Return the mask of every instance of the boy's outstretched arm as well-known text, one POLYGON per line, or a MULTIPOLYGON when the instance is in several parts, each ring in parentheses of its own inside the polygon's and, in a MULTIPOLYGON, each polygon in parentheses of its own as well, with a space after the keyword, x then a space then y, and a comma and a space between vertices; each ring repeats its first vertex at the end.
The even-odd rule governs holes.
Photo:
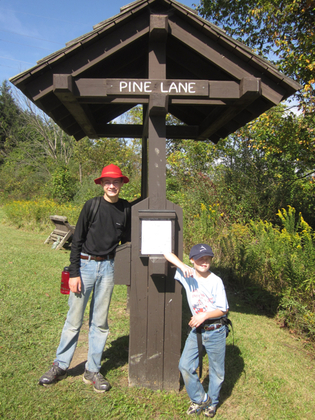
POLYGON ((175 254, 171 253, 167 253, 163 256, 172 264, 173 264, 180 269, 185 277, 188 277, 193 276, 193 269, 182 262, 175 254))

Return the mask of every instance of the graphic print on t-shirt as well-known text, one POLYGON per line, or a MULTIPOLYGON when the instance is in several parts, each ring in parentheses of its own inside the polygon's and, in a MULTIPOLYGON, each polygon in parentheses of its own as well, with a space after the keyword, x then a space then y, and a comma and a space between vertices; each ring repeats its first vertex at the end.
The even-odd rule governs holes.
POLYGON ((197 314, 202 312, 206 312, 207 310, 208 305, 213 301, 213 299, 209 299, 203 292, 197 289, 195 289, 191 294, 192 303, 192 307, 195 313, 197 314))

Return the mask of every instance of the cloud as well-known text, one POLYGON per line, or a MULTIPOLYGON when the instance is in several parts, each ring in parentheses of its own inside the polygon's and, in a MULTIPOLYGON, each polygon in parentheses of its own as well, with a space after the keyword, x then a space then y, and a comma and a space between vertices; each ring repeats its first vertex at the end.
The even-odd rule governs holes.
POLYGON ((37 30, 34 30, 34 25, 30 28, 29 28, 21 22, 19 18, 18 18, 13 10, 1 9, 0 7, 0 26, 2 31, 6 31, 22 35, 29 36, 37 36, 39 35, 37 30))

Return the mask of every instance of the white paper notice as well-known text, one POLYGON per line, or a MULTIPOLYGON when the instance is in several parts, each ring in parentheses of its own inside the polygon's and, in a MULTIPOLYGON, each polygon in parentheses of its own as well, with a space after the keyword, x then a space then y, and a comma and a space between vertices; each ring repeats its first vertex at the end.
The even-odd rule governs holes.
POLYGON ((141 229, 141 255, 155 255, 167 253, 172 252, 172 220, 142 220, 141 229))

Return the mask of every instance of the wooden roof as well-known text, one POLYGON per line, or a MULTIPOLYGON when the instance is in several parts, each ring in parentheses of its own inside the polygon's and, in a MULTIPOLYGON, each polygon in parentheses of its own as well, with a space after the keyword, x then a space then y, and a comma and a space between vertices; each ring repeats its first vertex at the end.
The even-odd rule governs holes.
POLYGON ((64 48, 42 59, 32 68, 10 79, 23 93, 54 120, 64 131, 78 140, 86 136, 91 138, 106 137, 142 137, 143 129, 142 125, 130 125, 110 124, 111 121, 138 104, 148 105, 149 94, 112 94, 110 88, 115 80, 146 80, 148 76, 148 59, 150 46, 154 40, 166 43, 166 76, 167 80, 200 81, 206 86, 206 95, 176 95, 171 91, 167 98, 168 111, 187 125, 167 127, 167 138, 189 138, 199 140, 210 139, 215 143, 291 95, 301 88, 299 84, 280 73, 274 65, 253 53, 249 48, 227 36, 224 31, 200 17, 191 9, 174 0, 137 0, 122 8, 119 14, 94 26, 92 31, 66 44, 64 48), (152 15, 166 17, 167 26, 150 25, 152 15))

